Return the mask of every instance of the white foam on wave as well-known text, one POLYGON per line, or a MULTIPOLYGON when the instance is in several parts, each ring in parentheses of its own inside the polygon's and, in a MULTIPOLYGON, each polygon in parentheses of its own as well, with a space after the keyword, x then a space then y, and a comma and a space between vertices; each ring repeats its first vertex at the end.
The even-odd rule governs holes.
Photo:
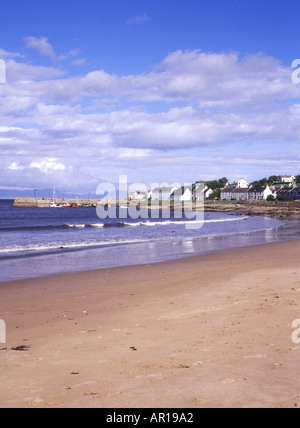
POLYGON ((152 221, 145 222, 141 222, 137 224, 128 223, 128 225, 138 225, 151 227, 156 226, 179 225, 184 225, 193 223, 198 224, 204 224, 215 223, 228 222, 244 220, 246 220, 249 218, 246 216, 242 217, 226 219, 204 220, 200 220, 176 221, 172 221, 172 220, 168 221, 150 222, 152 221))
POLYGON ((66 249, 72 249, 90 247, 103 246, 108 245, 127 244, 147 242, 149 239, 132 239, 128 240, 124 240, 104 241, 99 241, 82 243, 60 244, 56 243, 56 244, 41 245, 31 246, 22 246, 24 247, 19 246, 7 248, 0 249, 0 254, 4 254, 24 252, 37 252, 53 250, 66 249))

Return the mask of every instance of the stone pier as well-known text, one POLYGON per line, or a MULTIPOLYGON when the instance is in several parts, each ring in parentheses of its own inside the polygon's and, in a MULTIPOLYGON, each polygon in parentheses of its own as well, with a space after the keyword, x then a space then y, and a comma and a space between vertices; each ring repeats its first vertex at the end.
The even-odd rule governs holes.
MULTIPOLYGON (((53 201, 53 198, 45 198, 23 197, 19 197, 15 199, 14 204, 15 207, 34 208, 49 208, 53 201)), ((95 206, 99 203, 99 199, 78 199, 64 198, 66 199, 55 198, 55 203, 59 205, 63 205, 67 204, 74 205, 78 204, 82 206, 90 207, 95 206)))

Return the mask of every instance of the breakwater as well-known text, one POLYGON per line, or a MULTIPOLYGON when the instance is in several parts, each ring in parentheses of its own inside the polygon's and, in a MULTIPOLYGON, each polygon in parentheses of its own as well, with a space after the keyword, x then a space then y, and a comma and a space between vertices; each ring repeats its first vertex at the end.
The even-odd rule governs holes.
MULTIPOLYGON (((53 198, 45 198, 23 197, 19 197, 15 199, 14 204, 15 207, 32 208, 49 208, 53 202, 53 198)), ((55 198, 55 204, 62 206, 67 205, 77 205, 89 207, 95 206, 99 203, 98 199, 90 199, 64 198, 66 199, 55 198)))

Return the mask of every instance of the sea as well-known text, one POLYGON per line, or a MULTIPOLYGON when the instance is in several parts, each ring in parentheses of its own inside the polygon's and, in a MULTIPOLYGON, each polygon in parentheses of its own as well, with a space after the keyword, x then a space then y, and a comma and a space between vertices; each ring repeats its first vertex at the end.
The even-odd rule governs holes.
POLYGON ((0 282, 45 276, 56 274, 124 266, 156 263, 221 250, 280 241, 295 238, 295 228, 289 223, 269 217, 240 215, 230 213, 206 212, 200 227, 188 227, 196 220, 184 217, 178 218, 171 212, 168 217, 163 211, 154 216, 149 212, 147 218, 117 218, 99 218, 96 209, 91 207, 63 208, 14 208, 12 200, 0 200, 0 282))

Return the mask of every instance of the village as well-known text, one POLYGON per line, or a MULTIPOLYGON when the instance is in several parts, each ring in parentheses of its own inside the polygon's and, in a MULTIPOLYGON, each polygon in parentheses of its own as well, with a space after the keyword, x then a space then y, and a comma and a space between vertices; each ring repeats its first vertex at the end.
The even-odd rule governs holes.
POLYGON ((140 201, 144 200, 155 201, 178 201, 182 202, 195 201, 247 201, 251 202, 272 201, 280 201, 284 202, 300 200, 300 176, 295 176, 283 175, 281 176, 273 176, 268 179, 263 179, 257 182, 249 183, 243 178, 239 179, 236 183, 230 184, 226 178, 210 182, 200 181, 188 186, 176 187, 163 186, 154 188, 146 193, 135 191, 129 195, 129 201, 140 201))

